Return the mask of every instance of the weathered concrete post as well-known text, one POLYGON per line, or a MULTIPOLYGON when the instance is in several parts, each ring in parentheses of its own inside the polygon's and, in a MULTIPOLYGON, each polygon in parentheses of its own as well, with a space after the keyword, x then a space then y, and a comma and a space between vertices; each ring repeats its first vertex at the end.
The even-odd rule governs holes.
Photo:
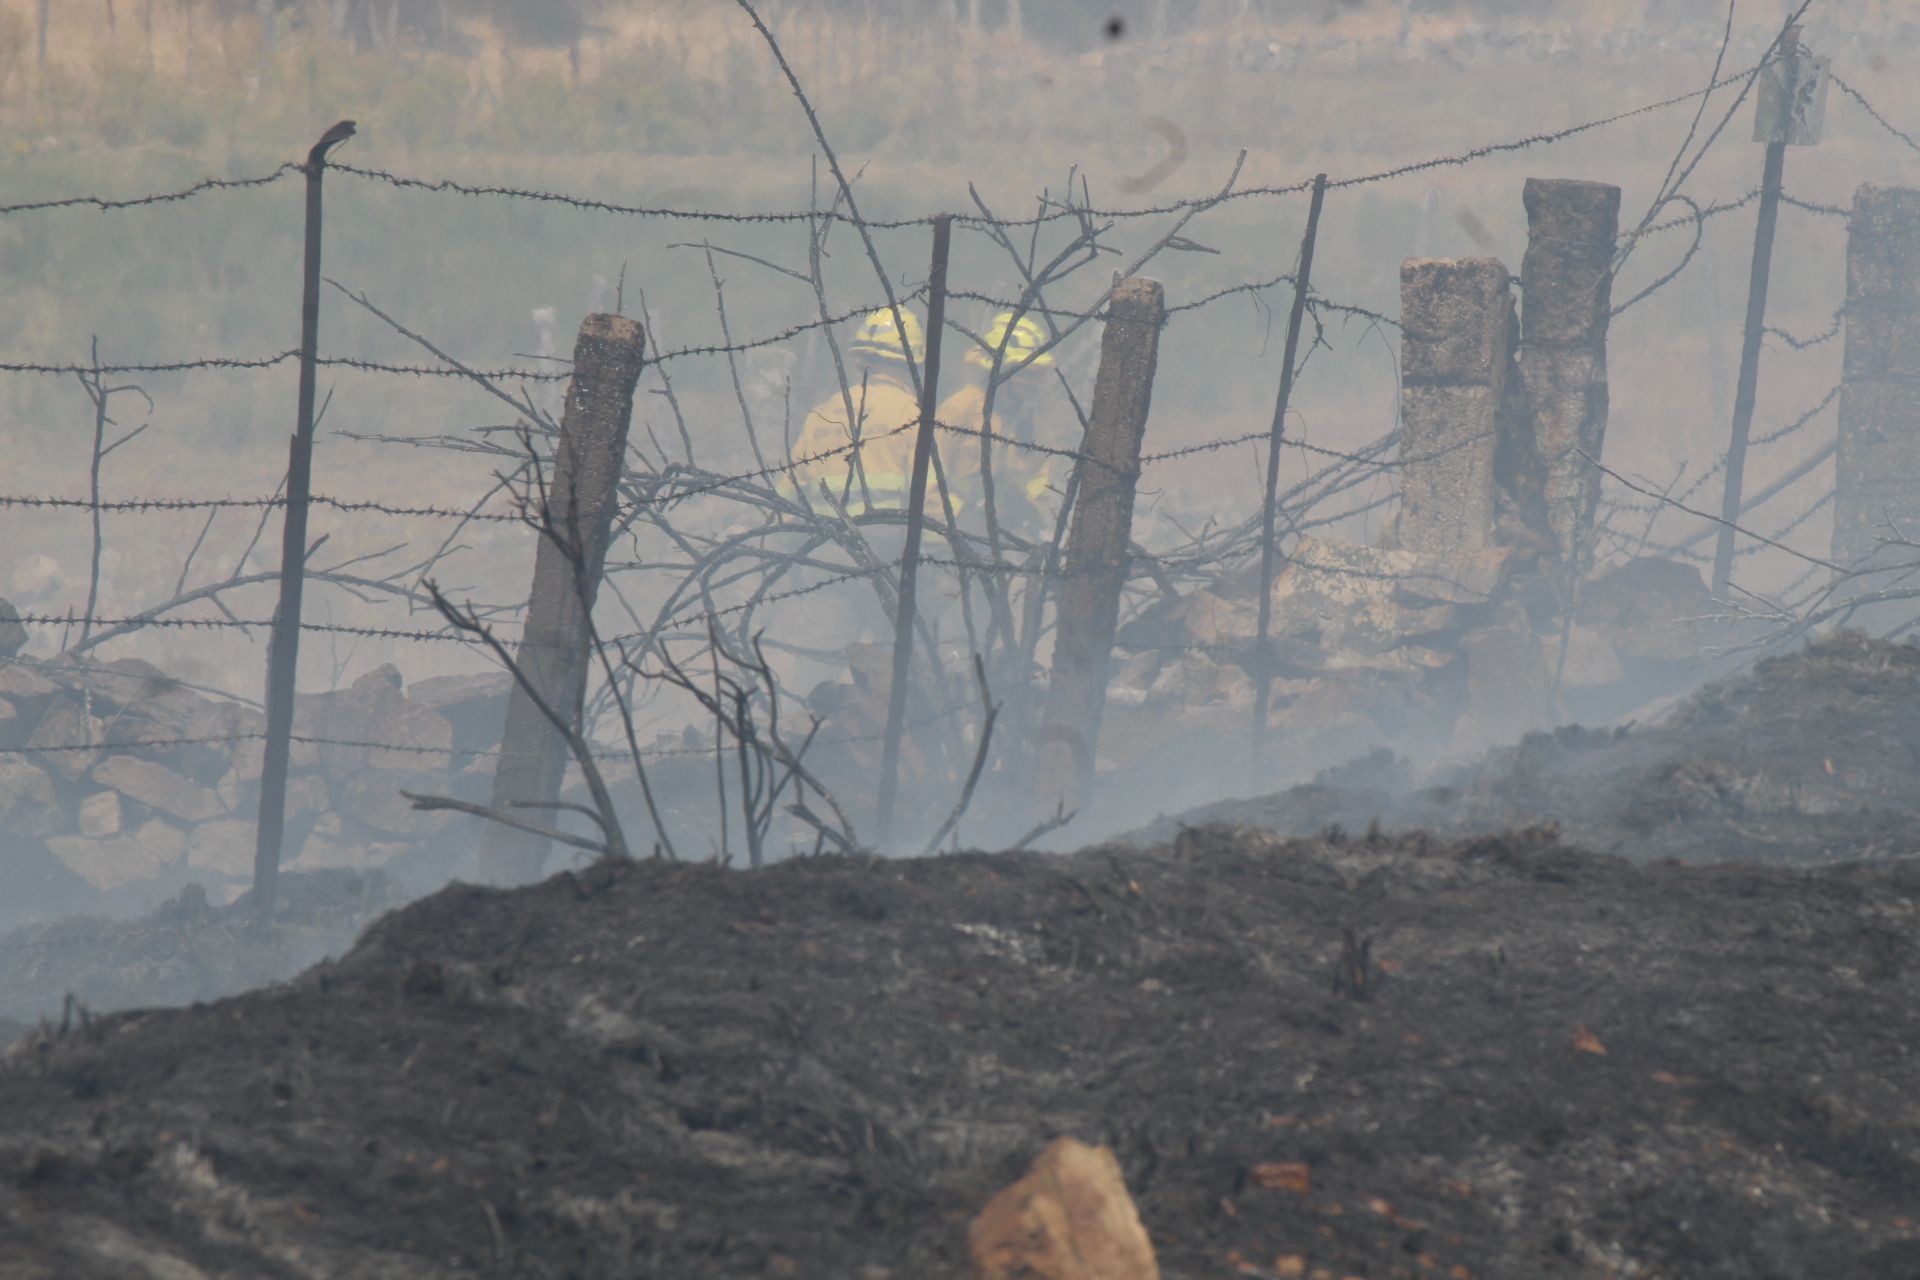
POLYGON ((1491 544, 1498 502, 1496 459, 1512 351, 1514 311, 1507 267, 1497 259, 1411 259, 1402 264, 1402 440, 1401 507, 1384 543, 1446 562, 1473 554, 1491 544))
MULTIPOLYGON (((547 486, 548 519, 558 539, 543 532, 538 545, 526 624, 516 659, 548 705, 580 716, 591 655, 586 623, 599 588, 632 414, 632 399, 644 362, 644 334, 638 323, 621 315, 588 315, 579 330, 553 470, 547 486)), ((500 759, 494 777, 492 804, 501 809, 517 802, 551 802, 557 798, 567 762, 566 742, 517 683, 510 697, 500 759)), ((548 852, 548 840, 494 823, 485 830, 481 859, 481 874, 494 881, 525 881, 539 876, 548 852)))
POLYGON ((1163 287, 1155 280, 1136 278, 1121 282, 1109 301, 1095 388, 1079 469, 1079 498, 1071 518, 1047 706, 1039 737, 1038 794, 1044 806, 1077 807, 1092 780, 1121 591, 1128 566, 1132 519, 1141 452, 1165 311, 1163 287))
POLYGON ((1920 536, 1920 190, 1867 185, 1856 191, 1849 234, 1843 387, 1840 400, 1834 525, 1830 559, 1849 567, 1874 555, 1889 519, 1907 536, 1920 536))
POLYGON ((1523 197, 1529 223, 1529 239, 1522 270, 1521 344, 1518 365, 1525 390, 1533 444, 1543 466, 1546 515, 1564 565, 1585 565, 1600 492, 1600 473, 1579 454, 1600 458, 1609 410, 1606 345, 1621 193, 1617 186, 1588 181, 1528 179, 1523 197))

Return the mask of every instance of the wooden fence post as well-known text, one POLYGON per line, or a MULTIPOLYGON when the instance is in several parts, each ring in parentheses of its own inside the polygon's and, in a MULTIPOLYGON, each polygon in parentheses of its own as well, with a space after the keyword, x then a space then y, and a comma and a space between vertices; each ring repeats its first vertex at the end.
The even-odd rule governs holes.
POLYGON ((316 391, 323 201, 322 183, 327 153, 356 132, 353 121, 339 121, 311 148, 304 170, 306 185, 301 342, 295 430, 290 442, 278 603, 270 639, 267 681, 267 715, 254 867, 254 908, 262 922, 272 918, 281 859, 302 608, 316 391))
MULTIPOLYGON (((1870 567, 1889 556, 1875 557, 1889 519, 1908 536, 1920 535, 1920 426, 1916 426, 1916 407, 1920 405, 1920 190, 1866 186, 1856 192, 1849 232, 1843 387, 1840 400, 1834 524, 1830 558, 1840 565, 1870 567)), ((1911 555, 1895 553, 1901 562, 1911 555)))
MULTIPOLYGON (((600 583, 631 422, 633 394, 644 365, 644 334, 639 323, 619 315, 588 315, 579 330, 553 470, 546 487, 547 525, 539 540, 524 632, 516 657, 526 677, 551 707, 580 717, 591 657, 587 623, 600 583)), ((501 751, 493 782, 492 805, 505 809, 517 803, 550 803, 558 798, 568 759, 567 743, 517 681, 509 701, 501 751)), ((539 877, 548 853, 548 839, 495 823, 484 831, 480 865, 482 876, 493 881, 525 881, 539 877)))
POLYGON ((1135 277, 1116 286, 1109 302, 1096 381, 1079 470, 1079 499, 1071 518, 1063 588, 1060 593, 1050 688, 1039 740, 1038 791, 1044 807, 1078 808, 1092 782, 1121 592, 1130 560, 1131 525, 1142 447, 1165 312, 1163 287, 1157 281, 1135 277))

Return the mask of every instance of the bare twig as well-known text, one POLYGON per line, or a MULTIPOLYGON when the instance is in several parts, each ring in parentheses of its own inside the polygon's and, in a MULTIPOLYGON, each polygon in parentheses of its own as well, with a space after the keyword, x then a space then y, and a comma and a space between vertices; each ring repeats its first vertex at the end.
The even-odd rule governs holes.
MULTIPOLYGON (((424 584, 435 607, 455 630, 478 637, 493 653, 544 718, 564 738, 592 796, 605 837, 605 845, 591 846, 610 858, 627 859, 630 855, 618 816, 592 750, 571 718, 550 704, 520 664, 471 607, 461 609, 448 600, 431 579, 424 584)), ((480 814, 499 820, 495 810, 480 814)), ((510 821, 507 825, 526 830, 532 829, 510 821)))
POLYGON ((945 820, 928 841, 924 851, 928 855, 935 853, 946 836, 957 827, 970 804, 989 755, 993 728, 1001 708, 992 699, 982 658, 977 652, 974 656, 974 669, 982 700, 983 715, 976 752, 956 804, 945 820))

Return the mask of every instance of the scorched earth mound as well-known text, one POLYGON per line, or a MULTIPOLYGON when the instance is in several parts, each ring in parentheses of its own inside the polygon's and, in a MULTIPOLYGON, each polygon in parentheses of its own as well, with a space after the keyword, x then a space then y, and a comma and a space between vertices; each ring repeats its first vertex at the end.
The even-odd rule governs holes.
POLYGON ((804 859, 752 874, 657 862, 598 866, 514 892, 454 887, 386 917, 346 956, 283 987, 183 1010, 112 1015, 16 1046, 0 1079, 0 1276, 15 1277, 802 1277, 917 1280, 965 1275, 968 1220, 1058 1134, 1112 1146, 1169 1276, 1553 1277, 1905 1277, 1920 1275, 1920 1135, 1920 862, 1794 868, 1647 864, 1571 851, 1543 833, 1441 844, 1421 837, 1299 840, 1204 827, 1152 848, 884 862, 804 859))

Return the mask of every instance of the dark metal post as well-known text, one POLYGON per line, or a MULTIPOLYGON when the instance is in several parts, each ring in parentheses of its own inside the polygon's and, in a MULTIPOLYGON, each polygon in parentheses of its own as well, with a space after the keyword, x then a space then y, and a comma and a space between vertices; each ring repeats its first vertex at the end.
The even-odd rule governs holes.
POLYGON ((354 134, 354 121, 342 121, 331 127, 311 149, 305 166, 306 192, 302 324, 296 426, 290 445, 280 578, 280 597, 271 634, 268 665, 267 724, 257 828, 253 902, 261 921, 270 919, 274 908, 283 836, 301 616, 314 423, 323 209, 322 180, 328 151, 354 134))
POLYGON ((1256 784, 1263 774, 1270 698, 1271 666, 1269 650, 1272 603, 1272 580, 1276 553, 1275 531, 1280 450, 1294 377, 1298 343, 1310 286, 1310 275, 1327 182, 1326 173, 1316 175, 1296 276, 1295 291, 1284 348, 1282 372, 1270 434, 1264 498, 1260 588, 1255 655, 1252 770, 1256 784))
POLYGON ((902 558, 895 624, 891 682, 878 803, 878 838, 883 847, 891 838, 898 783, 899 755, 906 707, 910 657, 916 614, 916 581, 922 536, 923 510, 934 441, 952 215, 935 217, 930 279, 926 346, 917 431, 907 507, 907 533, 902 558))
MULTIPOLYGON (((1750 277, 1749 295, 1723 494, 1721 518, 1712 573, 1712 591, 1717 595, 1727 590, 1735 548, 1735 526, 1742 509, 1743 473, 1757 391, 1758 364, 1762 343, 1772 253, 1782 186, 1786 143, 1783 130, 1767 144, 1750 277)), ((1789 27, 1780 41, 1780 54, 1791 62, 1798 50, 1799 27, 1789 27)))

